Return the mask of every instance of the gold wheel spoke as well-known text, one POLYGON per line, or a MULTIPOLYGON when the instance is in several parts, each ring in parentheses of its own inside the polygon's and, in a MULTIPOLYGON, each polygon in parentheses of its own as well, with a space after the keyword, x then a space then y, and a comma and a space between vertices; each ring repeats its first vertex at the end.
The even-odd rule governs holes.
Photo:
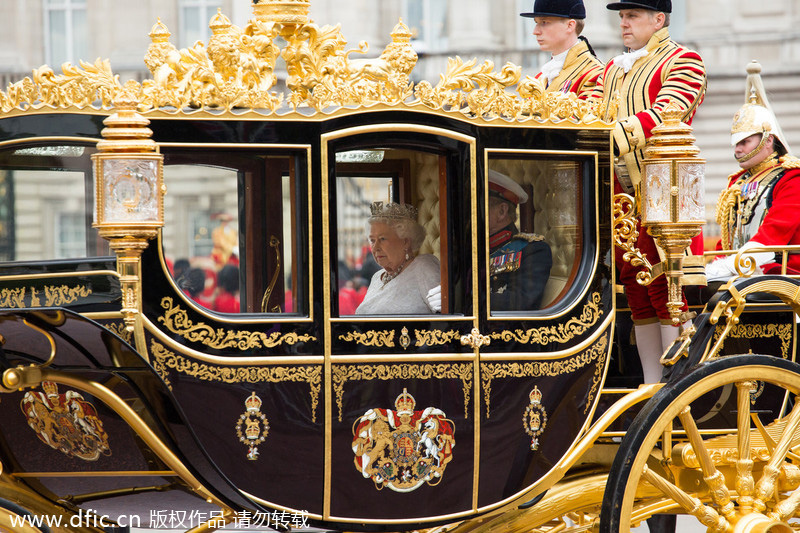
POLYGON ((679 417, 696 456, 698 458, 705 481, 709 488, 711 497, 714 503, 728 520, 733 519, 735 507, 729 495, 724 476, 717 470, 701 436, 696 424, 691 414, 691 408, 687 406, 679 413, 679 417))
POLYGON ((753 510, 754 480, 752 473, 753 463, 751 457, 750 434, 750 393, 754 385, 751 381, 736 382, 738 395, 737 400, 738 413, 737 418, 738 436, 737 440, 738 458, 736 464, 737 471, 735 485, 738 495, 737 500, 742 514, 748 514, 753 510))
POLYGON ((709 506, 704 505, 700 500, 691 496, 659 475, 653 472, 645 465, 642 475, 643 478, 667 496, 674 500, 690 514, 696 517, 701 523, 707 527, 709 532, 718 533, 723 533, 732 531, 732 526, 725 517, 721 516, 716 510, 709 506))
POLYGON ((800 426, 800 398, 796 397, 794 407, 788 417, 787 422, 771 456, 769 461, 765 467, 761 477, 756 485, 754 507, 758 512, 762 512, 766 507, 766 502, 770 497, 774 495, 776 488, 776 482, 780 473, 780 466, 785 460, 792 440, 796 432, 800 426))

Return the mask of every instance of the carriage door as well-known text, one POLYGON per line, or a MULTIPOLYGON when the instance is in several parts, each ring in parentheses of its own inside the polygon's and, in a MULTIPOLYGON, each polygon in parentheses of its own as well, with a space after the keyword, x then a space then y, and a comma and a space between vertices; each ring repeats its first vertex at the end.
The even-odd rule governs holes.
POLYGON ((472 244, 476 237, 476 211, 473 204, 475 142, 471 137, 428 127, 391 124, 355 128, 323 135, 323 235, 327 246, 326 283, 326 358, 330 367, 328 440, 330 464, 326 498, 331 519, 377 515, 399 520, 469 512, 475 508, 473 481, 477 456, 475 433, 475 352, 460 341, 475 325, 476 264, 472 244), (441 311, 433 311, 425 298, 432 287, 441 287, 441 311))

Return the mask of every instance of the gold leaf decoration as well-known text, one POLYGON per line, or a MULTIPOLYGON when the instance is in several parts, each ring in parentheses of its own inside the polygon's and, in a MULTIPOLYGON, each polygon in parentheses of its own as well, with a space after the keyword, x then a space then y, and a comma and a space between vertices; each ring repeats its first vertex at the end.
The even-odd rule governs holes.
MULTIPOLYGON (((490 419, 490 401, 492 380, 502 378, 522 378, 555 377, 576 372, 589 365, 595 363, 599 369, 604 365, 607 357, 609 334, 607 333, 590 347, 582 352, 557 361, 539 361, 495 363, 484 363, 481 367, 481 377, 484 393, 484 399, 486 406, 486 416, 490 419)), ((591 405, 600 380, 594 380, 587 399, 587 404, 591 405)), ((595 377, 599 371, 595 370, 595 377)))
POLYGON ((449 344, 455 340, 460 340, 461 336, 461 332, 454 330, 448 331, 434 330, 430 331, 424 330, 415 330, 416 341, 415 345, 419 347, 426 346, 432 346, 449 344))
POLYGON ((339 336, 339 340, 346 342, 355 342, 360 345, 374 347, 388 347, 390 348, 395 346, 394 340, 395 332, 394 330, 384 330, 380 331, 368 331, 364 333, 349 332, 339 336))
MULTIPOLYGON (((151 41, 143 61, 153 77, 138 84, 138 108, 140 112, 159 110, 170 114, 191 113, 199 109, 232 112, 238 116, 251 112, 261 115, 302 110, 303 115, 326 112, 335 107, 366 107, 378 104, 410 108, 423 105, 434 109, 476 117, 526 121, 531 119, 593 123, 600 115, 612 120, 614 112, 579 99, 575 95, 546 91, 539 80, 528 77, 521 81, 521 67, 508 63, 496 72, 492 61, 450 59, 446 71, 435 88, 426 80, 415 87, 411 79, 418 57, 411 44, 412 31, 401 21, 393 29, 390 42, 377 58, 354 58, 370 49, 365 41, 350 50, 339 26, 319 26, 299 12, 308 7, 304 2, 291 2, 287 5, 254 4, 255 15, 243 29, 235 25, 219 11, 208 24, 212 32, 207 45, 201 42, 180 50, 170 43, 170 31, 159 19, 150 32, 151 41), (279 57, 286 63, 288 94, 275 91, 279 57), (517 84, 517 93, 509 90, 517 84)), ((5 92, 0 92, 0 109, 6 113, 16 110, 86 108, 112 110, 114 97, 123 89, 108 60, 97 59, 94 63, 80 62, 79 66, 63 65, 61 74, 46 66, 33 70, 33 75, 9 86, 5 92)))
POLYGON ((103 324, 105 328, 111 331, 124 340, 129 343, 131 343, 133 339, 133 332, 127 329, 126 325, 122 322, 107 322, 103 324))
POLYGON ((21 288, 11 289, 5 288, 0 291, 0 307, 7 308, 22 308, 26 307, 25 302, 25 298, 26 288, 21 288))
POLYGON ((151 340, 150 347, 153 367, 172 391, 172 386, 168 378, 168 370, 171 369, 181 374, 201 380, 233 384, 238 383, 255 383, 308 382, 310 389, 312 422, 316 422, 316 413, 319 402, 319 397, 323 370, 321 366, 247 366, 237 367, 212 365, 195 361, 174 353, 158 342, 151 340))
MULTIPOLYGON (((792 324, 740 324, 734 326, 728 334, 726 338, 753 339, 760 339, 778 337, 781 342, 781 358, 788 359, 792 341, 792 333, 793 329, 792 324)), ((712 344, 716 344, 721 334, 721 328, 716 328, 712 344)))
MULTIPOLYGON (((57 307, 76 302, 79 298, 86 297, 92 294, 91 289, 86 286, 81 285, 70 287, 66 285, 59 286, 44 286, 43 290, 45 298, 44 307, 57 307)), ((42 292, 33 287, 22 287, 13 289, 4 288, 0 290, 0 307, 9 308, 16 308, 39 307, 43 305, 38 295, 42 292)))
POLYGON ((338 421, 342 422, 344 389, 347 381, 363 381, 380 380, 385 381, 401 379, 461 379, 464 398, 464 414, 467 419, 473 381, 473 365, 469 363, 441 363, 439 364, 386 364, 334 365, 332 374, 334 391, 338 408, 338 421))
POLYGON ((550 326, 525 330, 494 332, 489 335, 492 339, 507 342, 516 342, 524 344, 533 344, 546 345, 552 343, 566 343, 585 333, 597 323, 603 312, 600 307, 601 297, 600 293, 594 293, 589 301, 584 307, 580 316, 572 318, 565 322, 550 326))
POLYGON ((305 334, 301 335, 294 332, 285 333, 275 332, 269 333, 238 330, 230 330, 222 328, 214 328, 202 322, 195 323, 188 318, 188 313, 179 306, 175 305, 171 297, 164 297, 161 301, 161 307, 165 310, 165 314, 157 318, 168 330, 191 342, 198 342, 215 349, 234 348, 240 350, 246 350, 262 348, 272 348, 284 344, 293 345, 299 342, 311 342, 316 341, 316 337, 305 334))

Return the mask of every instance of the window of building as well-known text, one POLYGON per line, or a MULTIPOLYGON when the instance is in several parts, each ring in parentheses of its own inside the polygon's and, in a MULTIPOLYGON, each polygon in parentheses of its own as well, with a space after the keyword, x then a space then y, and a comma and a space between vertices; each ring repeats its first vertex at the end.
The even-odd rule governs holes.
POLYGON ((90 34, 87 21, 87 5, 86 0, 44 0, 44 11, 46 63, 54 67, 58 67, 66 62, 77 64, 80 59, 88 60, 88 44, 87 39, 90 34))
POLYGON ((211 19, 222 5, 218 0, 180 0, 179 4, 180 8, 180 47, 191 47, 196 41, 201 41, 207 44, 210 34, 209 24, 211 19))
POLYGON ((430 52, 446 50, 448 43, 448 0, 404 0, 403 7, 404 15, 403 19, 409 27, 414 35, 412 42, 417 52, 430 52))
MULTIPOLYGON (((519 16, 518 19, 518 38, 517 43, 520 48, 524 50, 538 50, 538 43, 533 33, 535 24, 534 19, 519 16)), ((518 13, 531 12, 533 3, 529 0, 517 0, 517 4, 516 8, 518 13)))
POLYGON ((55 244, 55 258, 60 259, 67 258, 80 257, 85 254, 86 244, 86 222, 85 213, 78 211, 60 211, 54 218, 56 226, 53 234, 57 236, 55 244))

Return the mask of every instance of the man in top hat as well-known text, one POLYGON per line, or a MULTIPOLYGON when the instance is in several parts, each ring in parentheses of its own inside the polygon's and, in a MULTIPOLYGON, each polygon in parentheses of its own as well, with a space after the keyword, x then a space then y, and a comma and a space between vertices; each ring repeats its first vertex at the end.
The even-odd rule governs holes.
POLYGON ((520 233, 516 225, 517 206, 528 202, 528 195, 518 183, 506 175, 490 169, 489 174, 489 199, 487 224, 490 236, 490 255, 489 266, 491 283, 490 307, 492 311, 536 310, 541 306, 545 287, 548 280, 552 263, 552 256, 550 247, 541 235, 520 233))
MULTIPOLYGON (((734 115, 731 140, 740 170, 729 178, 728 188, 722 191, 717 210, 717 220, 722 230, 722 239, 719 247, 726 249, 742 249, 800 244, 800 160, 790 155, 785 137, 770 106, 760 75, 761 67, 755 60, 748 66, 747 103, 734 115)), ((715 260, 705 268, 709 281, 724 281, 736 275, 733 255, 715 260)), ((781 265, 776 262, 776 254, 769 252, 750 253, 764 274, 781 274, 781 265)), ((800 254, 788 255, 787 273, 800 275, 800 254)))
MULTIPOLYGON (((615 108, 618 122, 614 131, 615 167, 615 193, 625 192, 632 195, 640 182, 645 146, 655 127, 662 123, 660 114, 671 101, 684 111, 684 122, 690 123, 705 94, 707 79, 702 59, 697 53, 671 41, 668 28, 672 9, 671 0, 624 0, 607 4, 607 9, 619 12, 622 38, 627 51, 611 60, 598 81, 597 89, 592 96, 600 99, 606 112, 605 119, 615 108)), ((661 354, 678 337, 679 329, 672 325, 666 304, 668 300, 666 279, 660 275, 647 288, 638 284, 635 277, 639 269, 622 260, 622 251, 617 248, 617 263, 620 267, 620 279, 624 286, 634 322, 637 345, 646 383, 660 382, 663 369, 660 363, 661 354)), ((657 247, 646 229, 640 227, 636 245, 654 266, 661 261, 657 247)), ((702 238, 698 236, 693 242, 692 251, 696 254, 702 252, 702 238)), ((684 284, 705 284, 702 274, 699 278, 684 277, 684 284)))
POLYGON ((541 70, 535 77, 545 82, 548 92, 559 91, 565 93, 574 93, 581 99, 586 99, 596 87, 597 80, 603 69, 603 63, 598 60, 586 39, 581 36, 585 23, 586 11, 582 0, 536 0, 532 12, 520 13, 522 17, 533 18, 535 22, 534 34, 541 49, 552 54, 551 60, 543 66, 541 70))

